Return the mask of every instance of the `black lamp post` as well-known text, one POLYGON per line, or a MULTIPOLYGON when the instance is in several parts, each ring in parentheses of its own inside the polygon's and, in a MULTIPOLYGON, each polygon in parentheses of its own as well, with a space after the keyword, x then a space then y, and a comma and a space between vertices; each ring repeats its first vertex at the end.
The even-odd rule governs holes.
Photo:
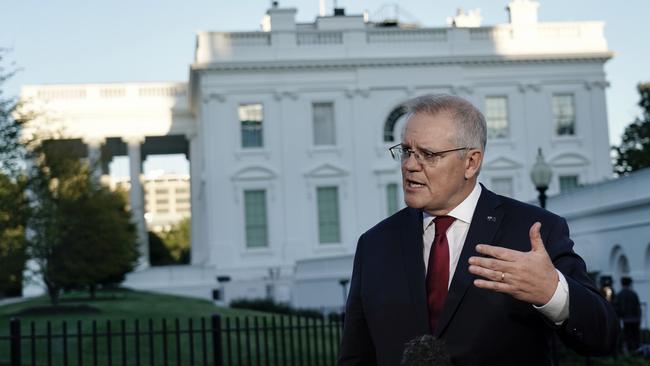
POLYGON ((546 190, 547 190, 552 177, 552 172, 551 168, 544 160, 541 147, 538 151, 537 159, 531 170, 531 179, 539 193, 538 200, 539 198, 539 203, 542 208, 546 208, 546 190))

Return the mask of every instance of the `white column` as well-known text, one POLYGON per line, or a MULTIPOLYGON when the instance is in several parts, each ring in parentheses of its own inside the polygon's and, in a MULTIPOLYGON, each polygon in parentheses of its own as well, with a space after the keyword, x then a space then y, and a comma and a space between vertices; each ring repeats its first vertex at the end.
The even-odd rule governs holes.
POLYGON ((204 187, 202 160, 200 141, 196 132, 193 131, 186 134, 189 144, 190 176, 191 228, 190 240, 191 244, 191 265, 204 265, 208 264, 210 257, 210 249, 204 234, 205 230, 205 212, 203 203, 206 198, 203 191, 204 187))
POLYGON ((142 170, 141 145, 144 140, 143 137, 127 138, 126 140, 128 147, 130 178, 130 190, 129 194, 132 217, 133 222, 136 226, 137 237, 139 246, 140 258, 137 266, 137 270, 145 269, 149 267, 149 257, 148 238, 144 215, 144 208, 143 189, 141 179, 142 170))
POLYGON ((93 182, 99 183, 102 174, 101 157, 101 146, 104 142, 104 139, 99 137, 94 137, 90 138, 84 138, 83 141, 86 144, 88 152, 87 154, 88 158, 88 162, 93 182))

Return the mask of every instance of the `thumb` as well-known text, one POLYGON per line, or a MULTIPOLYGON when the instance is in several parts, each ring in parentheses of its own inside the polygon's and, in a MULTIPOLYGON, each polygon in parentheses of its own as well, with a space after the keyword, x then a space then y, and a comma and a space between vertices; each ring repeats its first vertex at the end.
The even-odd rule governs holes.
POLYGON ((532 251, 545 251, 545 249, 543 241, 542 242, 540 231, 541 227, 541 223, 539 222, 535 222, 531 227, 529 231, 529 235, 531 244, 532 251))

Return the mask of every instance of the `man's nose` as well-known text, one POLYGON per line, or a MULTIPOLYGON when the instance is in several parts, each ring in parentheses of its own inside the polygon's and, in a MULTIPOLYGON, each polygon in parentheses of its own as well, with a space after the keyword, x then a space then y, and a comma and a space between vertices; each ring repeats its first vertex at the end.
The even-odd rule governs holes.
POLYGON ((416 157, 416 156, 415 152, 409 155, 409 156, 403 163, 404 168, 410 171, 415 171, 420 170, 421 166, 422 166, 416 157))

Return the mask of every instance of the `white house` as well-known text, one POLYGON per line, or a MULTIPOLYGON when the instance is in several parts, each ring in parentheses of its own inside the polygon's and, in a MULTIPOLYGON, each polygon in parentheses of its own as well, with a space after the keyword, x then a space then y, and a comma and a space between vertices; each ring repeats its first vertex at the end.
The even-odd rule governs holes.
MULTIPOLYGON (((527 201, 537 196, 528 176, 538 148, 542 148, 556 175, 548 191, 551 195, 579 185, 603 181, 611 175, 606 109, 604 64, 612 55, 603 36, 603 22, 540 22, 537 18, 537 1, 513 0, 508 5, 510 23, 481 27, 478 12, 462 13, 449 19, 449 27, 421 28, 390 22, 369 22, 361 15, 345 15, 342 9, 309 23, 295 23, 296 9, 271 6, 259 32, 200 32, 197 36, 195 58, 191 66, 189 83, 31 86, 22 93, 55 113, 66 127, 67 138, 88 143, 88 157, 105 161, 115 155, 128 153, 131 163, 131 182, 139 182, 142 161, 148 155, 165 151, 186 152, 190 159, 192 228, 192 265, 187 267, 148 268, 145 255, 140 270, 129 277, 130 286, 209 297, 217 276, 229 276, 231 281, 225 284, 226 299, 271 295, 299 306, 341 306, 341 279, 349 278, 356 241, 361 233, 403 205, 398 164, 391 159, 387 148, 400 142, 404 100, 425 93, 451 93, 467 98, 484 111, 488 119, 489 139, 481 181, 495 191, 527 201)), ((143 253, 146 254, 141 184, 132 184, 131 195, 134 218, 140 225, 143 253)))

